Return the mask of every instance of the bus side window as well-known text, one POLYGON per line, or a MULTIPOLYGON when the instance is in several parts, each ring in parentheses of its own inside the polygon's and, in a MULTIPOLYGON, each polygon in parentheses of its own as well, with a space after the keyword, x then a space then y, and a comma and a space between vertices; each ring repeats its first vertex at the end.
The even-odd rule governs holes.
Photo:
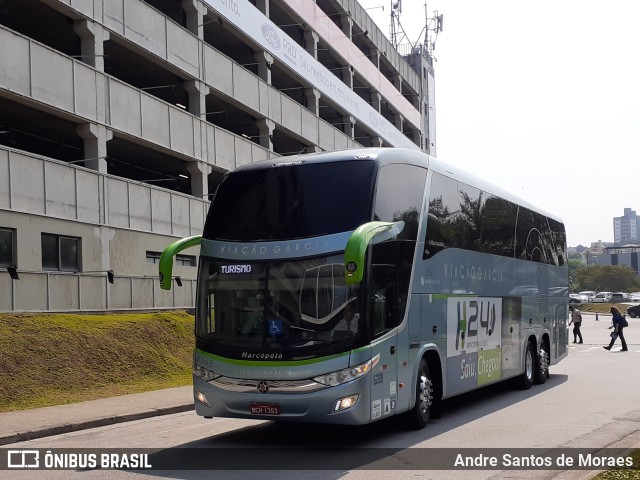
POLYGON ((371 307, 372 330, 373 337, 377 337, 396 327, 398 323, 397 306, 397 272, 395 266, 385 265, 372 265, 371 287, 371 307))

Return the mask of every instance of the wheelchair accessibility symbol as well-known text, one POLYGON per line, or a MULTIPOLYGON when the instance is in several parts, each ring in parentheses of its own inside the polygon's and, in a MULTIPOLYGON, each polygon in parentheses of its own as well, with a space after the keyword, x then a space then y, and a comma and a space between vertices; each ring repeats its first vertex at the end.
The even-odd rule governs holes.
POLYGON ((275 336, 279 336, 282 335, 282 320, 278 319, 271 319, 269 320, 268 321, 268 325, 269 335, 275 336))

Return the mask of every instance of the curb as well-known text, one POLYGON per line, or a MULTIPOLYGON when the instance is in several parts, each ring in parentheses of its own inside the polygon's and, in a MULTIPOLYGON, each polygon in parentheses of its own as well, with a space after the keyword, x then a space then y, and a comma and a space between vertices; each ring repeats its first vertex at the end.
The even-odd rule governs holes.
POLYGON ((110 416, 88 420, 83 420, 66 424, 43 427, 38 429, 21 432, 15 432, 7 434, 0 434, 0 445, 4 445, 31 440, 67 433, 94 428, 159 416, 181 413, 193 410, 195 407, 193 403, 185 404, 147 410, 120 415, 110 416))

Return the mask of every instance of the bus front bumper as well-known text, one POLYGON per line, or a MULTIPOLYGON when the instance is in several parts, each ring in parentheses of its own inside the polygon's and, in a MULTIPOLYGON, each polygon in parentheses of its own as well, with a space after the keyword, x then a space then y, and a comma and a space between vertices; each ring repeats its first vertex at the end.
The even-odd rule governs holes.
POLYGON ((261 381, 256 380, 254 391, 244 392, 236 392, 217 387, 194 376, 194 398, 196 413, 201 416, 270 420, 283 421, 356 425, 365 424, 371 422, 370 380, 365 376, 344 384, 307 393, 278 394, 267 391, 263 393, 259 389, 261 381), (338 402, 352 400, 357 396, 355 402, 348 408, 336 409, 343 406, 338 402))

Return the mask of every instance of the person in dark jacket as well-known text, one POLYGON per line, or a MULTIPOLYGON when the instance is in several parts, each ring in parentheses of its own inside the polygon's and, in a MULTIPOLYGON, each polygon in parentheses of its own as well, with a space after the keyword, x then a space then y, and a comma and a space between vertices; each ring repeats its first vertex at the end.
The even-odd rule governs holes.
POLYGON ((608 346, 603 346, 603 348, 607 350, 611 350, 617 338, 619 337, 621 341, 622 347, 620 351, 628 351, 627 345, 624 336, 623 332, 624 328, 628 324, 625 318, 623 318, 618 309, 612 306, 610 310, 613 316, 612 319, 612 327, 608 327, 614 329, 610 343, 608 346))

